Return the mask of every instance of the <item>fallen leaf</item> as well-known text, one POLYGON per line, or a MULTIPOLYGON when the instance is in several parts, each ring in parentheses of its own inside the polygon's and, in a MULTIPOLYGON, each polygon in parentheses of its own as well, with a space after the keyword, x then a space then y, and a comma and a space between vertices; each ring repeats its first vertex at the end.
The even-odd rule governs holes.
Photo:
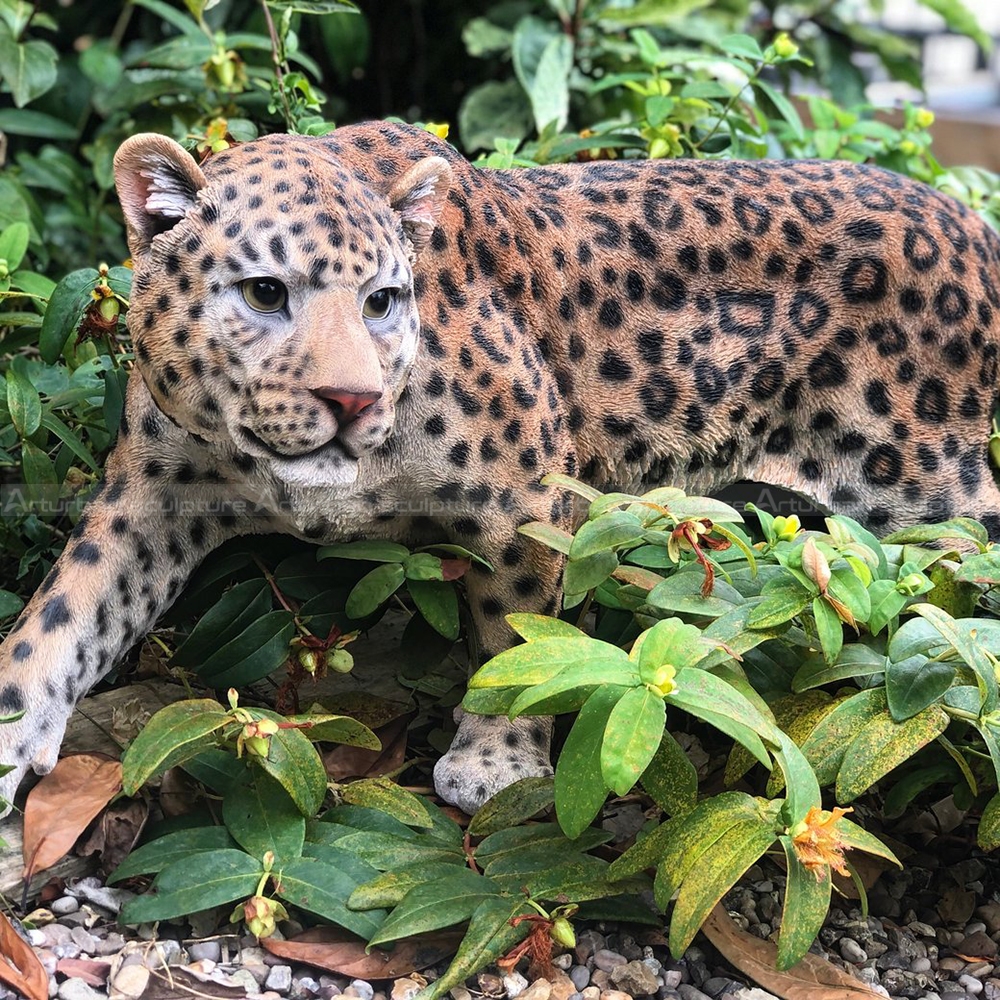
POLYGON ((43 777, 29 794, 25 805, 23 842, 24 880, 28 880, 37 872, 53 865, 69 852, 80 835, 94 818, 122 788, 122 770, 120 762, 101 755, 80 754, 61 758, 51 772, 43 777))
POLYGON ((56 970, 69 978, 81 979, 90 986, 103 987, 107 982, 110 972, 111 966, 110 962, 89 959, 71 958, 64 958, 59 960, 56 966, 56 970))
POLYGON ((48 975, 29 944, 22 939, 4 913, 0 912, 0 980, 30 1000, 48 1000, 48 975))
POLYGON ((315 927, 289 940, 261 939, 261 945, 271 954, 343 975, 367 980, 397 978, 428 967, 454 955, 463 937, 463 931, 448 931, 414 936, 396 944, 391 952, 375 947, 367 955, 365 943, 337 929, 328 927, 315 927))
POLYGON ((346 745, 338 745, 323 754, 323 762, 330 780, 339 782, 347 778, 378 777, 398 771, 404 762, 407 742, 407 726, 411 716, 407 715, 393 720, 374 731, 382 746, 382 750, 372 750, 346 745))
POLYGON ((102 872, 111 872, 120 865, 133 848, 141 833, 148 817, 149 808, 147 802, 138 799, 132 800, 124 799, 109 806, 100 817, 87 839, 78 846, 76 853, 83 857, 96 853, 100 855, 102 872))
POLYGON ((149 984, 142 995, 142 1000, 197 1000, 207 998, 219 998, 219 1000, 244 1000, 247 996, 246 986, 230 982, 230 978, 216 971, 216 976, 206 977, 192 975, 188 969, 171 967, 167 970, 156 970, 151 972, 149 984))
POLYGON ((797 964, 787 971, 778 971, 775 966, 777 949, 771 942, 759 939, 740 929, 719 903, 712 911, 702 928, 704 934, 729 962, 746 974, 766 990, 786 1000, 859 1000, 880 995, 852 976, 831 963, 812 954, 806 954, 797 964))

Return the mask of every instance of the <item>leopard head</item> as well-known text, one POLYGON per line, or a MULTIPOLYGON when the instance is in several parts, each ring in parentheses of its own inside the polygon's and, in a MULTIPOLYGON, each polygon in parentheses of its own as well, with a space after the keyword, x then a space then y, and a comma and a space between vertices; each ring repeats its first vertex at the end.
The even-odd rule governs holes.
POLYGON ((198 165, 179 145, 162 135, 141 134, 126 140, 115 157, 115 177, 126 221, 135 275, 128 319, 139 370, 160 409, 182 427, 208 441, 224 443, 269 464, 275 477, 291 485, 350 485, 357 477, 359 463, 391 435, 398 402, 417 352, 420 325, 413 289, 413 260, 431 237, 452 179, 447 161, 434 155, 419 161, 383 191, 362 183, 331 156, 321 139, 276 135, 235 146, 198 165))

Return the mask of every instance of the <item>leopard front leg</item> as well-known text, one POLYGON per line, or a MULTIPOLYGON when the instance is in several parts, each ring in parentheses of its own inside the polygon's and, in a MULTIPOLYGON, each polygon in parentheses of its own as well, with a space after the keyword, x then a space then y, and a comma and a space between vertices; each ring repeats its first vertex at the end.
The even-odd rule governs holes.
MULTIPOLYGON (((87 505, 65 549, 0 647, 0 714, 24 713, 18 721, 0 725, 0 762, 15 768, 0 780, 0 794, 9 802, 26 772, 47 773, 56 763, 66 724, 77 702, 148 629, 177 595, 193 569, 211 549, 240 530, 240 521, 224 503, 212 513, 199 514, 190 510, 198 488, 179 488, 171 472, 178 470, 178 459, 149 459, 126 439, 109 459, 104 483, 87 505)), ((185 464, 181 477, 187 480, 190 463, 185 464)))
MULTIPOLYGON (((511 722, 504 716, 482 716, 457 710, 458 729, 449 750, 434 767, 434 784, 439 797, 471 815, 500 790, 523 778, 553 774, 550 752, 553 719, 549 717, 522 717, 511 722)), ((516 532, 517 521, 504 524, 509 532, 495 548, 494 572, 471 571, 467 585, 470 606, 479 641, 479 663, 483 663, 519 640, 503 617, 516 610, 555 615, 560 604, 563 557, 516 532)), ((485 551, 481 538, 462 542, 485 551)))

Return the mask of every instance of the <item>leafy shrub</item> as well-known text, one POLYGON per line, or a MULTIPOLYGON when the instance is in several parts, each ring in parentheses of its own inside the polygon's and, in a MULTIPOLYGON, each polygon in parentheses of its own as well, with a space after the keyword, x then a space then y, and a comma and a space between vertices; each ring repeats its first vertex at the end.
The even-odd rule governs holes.
MULTIPOLYGON (((848 847, 892 856, 838 808, 822 810, 823 791, 845 806, 890 772, 896 780, 882 811, 889 818, 937 784, 952 787, 957 802, 982 809, 978 840, 986 850, 1000 844, 997 622, 976 616, 1000 570, 980 526, 964 519, 879 540, 848 519, 834 516, 819 533, 757 511, 760 531, 752 537, 732 507, 665 487, 643 497, 608 495, 554 478, 587 498, 590 515, 573 537, 536 524, 524 533, 565 553, 566 620, 512 615, 525 643, 482 667, 465 698, 468 711, 576 714, 553 779, 531 779, 496 797, 473 821, 474 848, 442 811, 382 780, 347 784, 317 820, 328 791, 311 739, 370 739, 363 729, 338 718, 299 718, 205 700, 182 703, 157 716, 128 751, 125 781, 130 790, 170 764, 179 764, 221 798, 224 825, 176 831, 139 848, 115 876, 156 875, 155 892, 131 903, 126 919, 153 920, 241 900, 236 913, 258 935, 271 931, 287 904, 378 941, 468 921, 459 956, 426 997, 438 996, 490 960, 515 959, 537 934, 566 937, 569 911, 541 905, 560 901, 586 915, 655 920, 634 898, 651 866, 657 903, 665 908, 676 889, 670 944, 682 950, 717 899, 760 854, 779 842, 790 867, 779 959, 786 966, 809 945, 848 847), (613 865, 590 853, 607 839, 590 825, 610 791, 622 795, 637 785, 664 815, 613 865), (758 792, 704 796, 675 732, 733 741, 725 776, 758 792), (558 824, 515 825, 554 802, 558 824), (590 611, 597 612, 594 635, 581 631, 590 611)), ((113 151, 127 134, 154 129, 184 141, 198 155, 276 128, 317 135, 366 110, 344 102, 372 25, 343 0, 268 0, 256 6, 141 0, 117 10, 60 13, 60 23, 25 0, 0 4, 0 74, 15 106, 0 111, 14 154, 0 174, 0 466, 9 485, 0 529, 0 620, 10 619, 56 558, 115 438, 132 357, 124 323, 131 287, 120 215, 111 196, 113 151), (337 94, 320 89, 322 67, 331 68, 337 94)), ((1000 228, 1000 177, 979 169, 942 169, 930 150, 930 112, 906 106, 900 125, 888 125, 866 103, 854 52, 871 53, 890 76, 920 85, 913 43, 878 29, 844 5, 815 0, 716 3, 706 0, 523 0, 464 5, 461 39, 436 39, 436 67, 452 63, 478 84, 456 107, 428 107, 437 120, 456 121, 463 146, 493 167, 611 157, 840 157, 899 170, 950 192, 1000 228)), ((451 546, 416 552, 379 541, 316 550, 284 540, 279 554, 264 542, 230 545, 197 574, 171 613, 174 661, 214 687, 250 682, 292 660, 291 695, 305 672, 350 667, 347 643, 404 585, 416 610, 403 641, 425 663, 443 659, 461 629, 455 583, 476 555, 451 546)), ((958 0, 920 0, 986 48, 986 39, 958 0)), ((406 682, 416 694, 454 697, 455 671, 406 682)))

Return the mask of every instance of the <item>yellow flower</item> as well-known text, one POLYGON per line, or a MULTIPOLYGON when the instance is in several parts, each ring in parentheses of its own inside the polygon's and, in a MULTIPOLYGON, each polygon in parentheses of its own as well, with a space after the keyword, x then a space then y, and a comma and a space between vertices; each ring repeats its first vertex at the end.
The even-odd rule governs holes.
POLYGON ((840 818, 854 810, 835 807, 831 812, 815 806, 810 808, 803 821, 796 825, 791 832, 793 845, 796 855, 803 866, 814 873, 818 880, 824 878, 829 868, 844 876, 849 875, 844 856, 845 843, 837 832, 837 824, 840 818))

